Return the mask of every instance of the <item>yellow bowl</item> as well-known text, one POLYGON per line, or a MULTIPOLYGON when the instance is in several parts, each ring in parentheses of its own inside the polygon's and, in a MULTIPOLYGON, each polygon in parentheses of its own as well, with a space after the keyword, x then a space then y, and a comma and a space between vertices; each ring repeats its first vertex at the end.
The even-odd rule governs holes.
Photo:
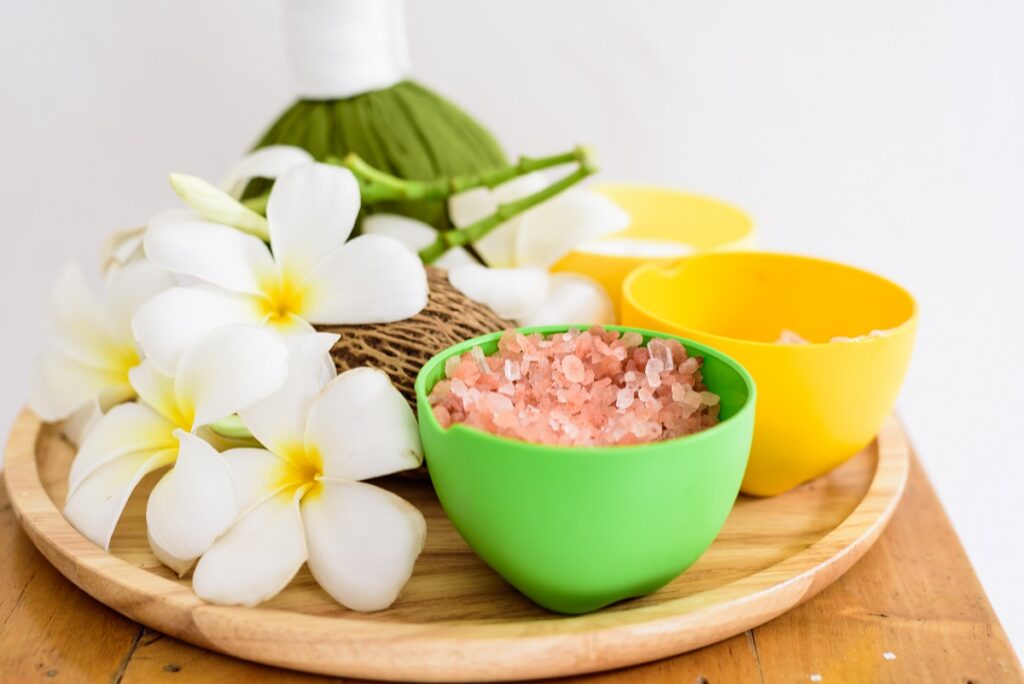
POLYGON ((869 444, 892 408, 908 366, 916 330, 917 310, 915 301, 905 289, 881 277, 859 269, 819 259, 761 252, 695 254, 672 265, 646 265, 627 276, 623 288, 623 324, 662 331, 703 342, 738 360, 754 377, 758 390, 753 448, 741 489, 746 493, 763 496, 778 494, 830 470, 869 444), (782 330, 795 331, 810 344, 776 344, 782 330), (833 337, 859 338, 854 341, 832 341, 833 337))
MULTIPOLYGON (((746 250, 756 249, 754 223, 750 217, 740 210, 717 200, 669 189, 639 185, 605 184, 594 189, 614 201, 631 215, 631 223, 625 230, 606 236, 601 242, 614 247, 613 241, 626 239, 675 243, 683 253, 711 251, 746 250)), ((668 256, 634 256, 588 251, 573 251, 556 264, 553 270, 574 272, 588 276, 601 284, 615 303, 616 311, 621 315, 620 299, 623 281, 630 272, 645 263, 670 263, 678 260, 680 254, 668 256)))

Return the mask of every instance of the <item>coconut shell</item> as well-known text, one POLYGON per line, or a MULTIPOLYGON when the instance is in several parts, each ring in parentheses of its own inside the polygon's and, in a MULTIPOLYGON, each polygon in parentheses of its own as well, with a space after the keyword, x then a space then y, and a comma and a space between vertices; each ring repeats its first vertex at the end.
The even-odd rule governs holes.
POLYGON ((340 338, 331 351, 332 356, 339 373, 352 368, 364 366, 373 367, 385 371, 415 411, 416 407, 414 384, 420 369, 432 356, 455 344, 480 335, 515 327, 513 322, 500 317, 488 307, 470 299, 454 288, 449 282, 446 271, 432 266, 426 266, 430 296, 426 307, 414 317, 391 323, 361 325, 317 326, 318 330, 339 334, 340 338))

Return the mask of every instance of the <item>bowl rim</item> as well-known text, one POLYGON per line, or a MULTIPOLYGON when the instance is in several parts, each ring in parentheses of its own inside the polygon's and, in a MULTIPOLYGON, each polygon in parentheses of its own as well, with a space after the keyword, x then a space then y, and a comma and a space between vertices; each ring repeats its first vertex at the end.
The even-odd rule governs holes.
POLYGON ((855 346, 865 346, 877 343, 913 328, 917 323, 919 308, 916 298, 905 288, 889 278, 859 267, 825 258, 793 253, 755 250, 736 251, 706 251, 684 256, 667 263, 646 263, 631 271, 623 280, 620 299, 659 324, 693 333, 697 333, 711 340, 732 344, 738 343, 759 347, 786 349, 800 348, 809 349, 852 345, 850 342, 834 341, 797 343, 781 342, 767 342, 712 333, 696 327, 675 322, 653 312, 649 308, 640 305, 632 292, 633 284, 650 271, 660 270, 670 277, 675 276, 688 260, 696 259, 746 257, 753 256, 786 261, 802 261, 844 270, 882 282, 905 296, 911 304, 910 314, 899 325, 884 329, 885 335, 858 340, 855 346))
MULTIPOLYGON (((608 324, 600 326, 608 330, 639 333, 647 338, 674 339, 724 363, 742 379, 747 389, 747 396, 743 405, 731 416, 711 427, 696 433, 661 441, 630 445, 590 446, 541 444, 502 436, 460 423, 444 428, 439 424, 432 410, 424 410, 418 425, 422 430, 425 422, 442 434, 463 433, 497 444, 512 445, 531 451, 557 451, 564 455, 582 454, 589 458, 621 455, 627 451, 640 450, 670 449, 682 443, 691 444, 712 438, 744 418, 752 421, 757 399, 756 384, 751 374, 734 358, 708 345, 670 333, 637 327, 608 324)), ((427 376, 435 367, 445 362, 450 356, 467 351, 473 347, 500 338, 506 331, 502 330, 478 336, 447 347, 430 358, 419 370, 414 386, 418 408, 429 407, 428 392, 426 388, 427 376)), ((524 334, 539 333, 546 335, 563 333, 571 329, 584 331, 593 328, 594 324, 557 324, 553 325, 517 327, 513 329, 524 334)))
MULTIPOLYGON (((752 215, 743 209, 731 203, 713 196, 663 185, 632 182, 623 182, 605 181, 594 185, 592 189, 611 200, 603 191, 635 191, 673 195, 717 206, 734 214, 745 223, 745 229, 742 235, 709 247, 696 247, 690 243, 680 240, 674 241, 697 250, 693 254, 699 254, 708 251, 742 251, 741 246, 752 244, 758 233, 758 226, 752 215)), ((574 247, 568 254, 579 254, 591 258, 624 264, 675 261, 684 256, 649 257, 589 252, 574 247)), ((615 239, 619 233, 629 229, 628 225, 623 231, 617 231, 594 240, 615 239)))

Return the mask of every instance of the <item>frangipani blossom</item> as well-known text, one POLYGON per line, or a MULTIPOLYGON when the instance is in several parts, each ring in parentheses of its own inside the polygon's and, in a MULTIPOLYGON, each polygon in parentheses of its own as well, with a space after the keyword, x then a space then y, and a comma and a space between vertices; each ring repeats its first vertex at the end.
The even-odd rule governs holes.
MULTIPOLYGON (((597 283, 582 275, 564 273, 550 274, 548 269, 573 249, 606 234, 624 229, 629 223, 628 215, 607 198, 586 189, 572 188, 504 223, 472 244, 490 268, 479 265, 461 248, 449 250, 436 264, 449 270, 450 283, 470 298, 488 305, 501 316, 515 320, 524 326, 556 323, 609 323, 614 321, 614 310, 608 295, 597 283)), ((449 201, 449 212, 454 225, 463 227, 494 213, 500 204, 514 201, 543 189, 549 183, 542 174, 534 173, 514 179, 493 189, 477 188, 452 196, 449 201)), ((411 250, 418 251, 435 241, 436 233, 432 227, 407 218, 377 213, 364 219, 363 233, 385 235, 399 239, 411 250)))
POLYGON ((252 326, 226 326, 209 333, 184 354, 173 378, 161 373, 147 360, 130 371, 130 381, 140 400, 118 405, 100 419, 84 440, 70 468, 64 515, 81 533, 105 550, 132 491, 147 473, 178 463, 159 480, 147 502, 147 522, 151 546, 160 560, 182 574, 234 520, 236 506, 229 490, 226 500, 222 485, 231 485, 230 473, 211 447, 191 433, 198 428, 228 416, 267 397, 284 383, 288 373, 288 349, 284 341, 272 332, 252 326), (192 524, 201 519, 202 527, 192 524))
POLYGON ((97 414, 118 403, 132 399, 136 394, 129 381, 129 371, 140 363, 141 353, 132 334, 131 319, 139 305, 158 293, 173 286, 175 281, 170 274, 145 261, 135 263, 107 276, 104 297, 96 298, 77 264, 67 264, 51 291, 49 308, 50 334, 48 348, 37 357, 30 400, 31 409, 45 421, 54 422, 74 417, 80 427, 91 422, 86 414, 97 414))
POLYGON ((260 239, 226 225, 198 220, 162 221, 150 226, 144 239, 148 259, 173 272, 198 279, 202 285, 172 288, 147 303, 135 316, 133 328, 142 348, 158 369, 168 373, 193 342, 214 327, 228 323, 250 323, 269 326, 285 334, 312 332, 312 324, 355 324, 391 322, 413 316, 426 305, 428 288, 423 264, 396 240, 376 235, 358 237, 346 243, 360 208, 359 184, 349 170, 316 162, 293 168, 275 182, 267 207, 270 248, 260 239))
MULTIPOLYGON (((240 412, 243 421, 265 449, 232 449, 219 454, 208 448, 208 461, 220 456, 230 469, 233 484, 207 477, 203 486, 221 489, 220 498, 237 501, 237 521, 215 541, 198 562, 193 575, 193 589, 202 598, 215 603, 253 605, 270 598, 284 588, 305 562, 318 583, 335 599, 352 610, 380 610, 390 605, 410 576, 425 539, 426 527, 422 514, 408 502, 383 489, 361 481, 416 467, 423 461, 416 423, 411 409, 384 372, 367 368, 352 369, 337 377, 327 354, 338 336, 319 333, 291 338, 290 370, 287 382, 271 396, 240 412)), ((183 480, 178 492, 178 509, 189 508, 191 488, 200 486, 198 480, 183 480)), ((194 518, 197 535, 212 528, 198 517, 194 518)))
POLYGON ((272 145, 258 150, 242 158, 232 166, 218 190, 202 179, 182 174, 172 174, 172 186, 192 208, 171 208, 151 218, 144 227, 118 231, 109 236, 104 249, 104 270, 114 269, 144 257, 143 244, 145 232, 148 227, 162 223, 201 220, 224 222, 237 228, 257 233, 261 237, 266 234, 266 220, 238 203, 248 183, 255 178, 274 179, 295 167, 313 162, 313 157, 302 148, 283 145, 272 145), (232 222, 233 217, 240 220, 232 222))

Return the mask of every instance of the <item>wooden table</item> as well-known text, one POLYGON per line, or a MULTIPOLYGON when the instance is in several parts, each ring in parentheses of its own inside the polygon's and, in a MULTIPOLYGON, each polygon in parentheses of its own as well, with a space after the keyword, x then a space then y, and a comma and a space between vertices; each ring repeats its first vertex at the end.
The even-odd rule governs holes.
MULTIPOLYGON (((915 457, 906 495, 887 531, 865 557, 835 584, 795 610, 745 634, 686 655, 631 669, 558 681, 594 682, 661 682, 707 684, 798 682, 952 682, 980 684, 1024 682, 1024 672, 982 589, 938 499, 915 457)), ((69 582, 45 561, 18 526, 4 488, 0 486, 0 649, 0 682, 106 682, 129 684, 147 682, 316 682, 325 678, 256 665, 200 649, 142 627, 97 602, 69 582)))

